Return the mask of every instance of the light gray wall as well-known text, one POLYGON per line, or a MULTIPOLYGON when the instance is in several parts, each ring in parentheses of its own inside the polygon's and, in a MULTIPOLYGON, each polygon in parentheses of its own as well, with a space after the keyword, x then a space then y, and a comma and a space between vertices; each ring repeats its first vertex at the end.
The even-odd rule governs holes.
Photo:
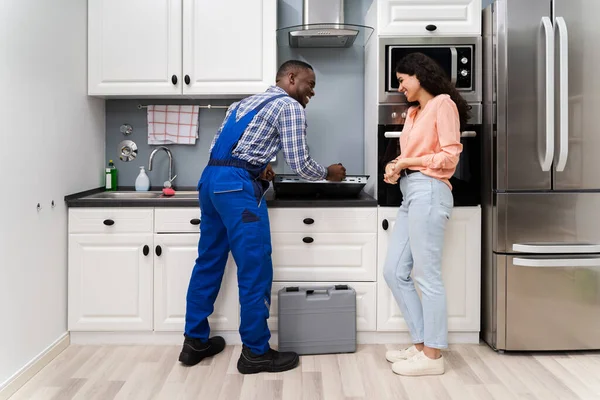
POLYGON ((482 0, 482 9, 486 8, 489 5, 495 1, 493 0, 482 0))
MULTIPOLYGON (((340 161, 346 166, 348 174, 362 174, 364 170, 363 158, 364 47, 356 46, 348 49, 293 49, 286 47, 278 47, 278 64, 292 58, 303 60, 311 64, 315 70, 317 81, 315 95, 306 109, 308 127, 307 138, 311 154, 316 161, 326 166, 340 161)), ((107 100, 106 105, 106 162, 112 158, 119 171, 119 186, 133 186, 141 165, 147 166, 150 153, 155 147, 147 144, 147 123, 146 110, 137 110, 137 104, 230 104, 233 100, 183 100, 175 101, 145 99, 141 100, 107 100), (132 139, 138 145, 138 156, 133 162, 123 162, 118 159, 118 144, 125 139, 132 139), (134 133, 126 138, 118 129, 123 122, 133 125, 134 133)), ((174 160, 174 171, 177 175, 175 185, 195 186, 208 158, 208 150, 214 134, 219 127, 225 114, 225 110, 211 110, 201 109, 199 115, 199 137, 195 146, 183 145, 170 145, 174 160)), ((278 28, 302 24, 302 0, 278 0, 278 28)), ((372 0, 346 0, 346 23, 363 24, 365 15, 372 0)), ((168 173, 168 158, 163 151, 156 155, 153 164, 153 171, 148 172, 152 185, 161 186, 168 173)), ((273 167, 277 173, 291 173, 280 152, 273 167)))

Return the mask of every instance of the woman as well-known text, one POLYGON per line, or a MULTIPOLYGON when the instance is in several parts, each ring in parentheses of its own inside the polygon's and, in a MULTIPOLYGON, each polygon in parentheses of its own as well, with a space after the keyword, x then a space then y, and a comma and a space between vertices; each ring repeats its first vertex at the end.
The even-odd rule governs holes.
POLYGON ((396 73, 399 83, 398 91, 403 93, 411 104, 400 139, 401 155, 386 165, 384 181, 393 185, 399 181, 403 198, 392 234, 383 273, 385 279, 399 305, 410 332, 413 345, 405 349, 388 351, 385 356, 390 361, 394 372, 403 375, 428 375, 444 373, 444 363, 440 349, 447 348, 447 320, 445 292, 441 271, 445 227, 450 217, 453 205, 452 189, 449 179, 454 173, 462 148, 460 141, 460 127, 465 124, 468 117, 468 105, 450 82, 442 69, 435 61, 421 53, 413 53, 403 58, 397 65, 396 73), (422 293, 422 305, 410 275, 415 264, 413 275, 422 293))

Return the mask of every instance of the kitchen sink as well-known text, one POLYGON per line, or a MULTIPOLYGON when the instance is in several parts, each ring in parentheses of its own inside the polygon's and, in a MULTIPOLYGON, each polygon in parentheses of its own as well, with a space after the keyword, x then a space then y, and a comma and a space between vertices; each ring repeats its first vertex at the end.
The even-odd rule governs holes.
POLYGON ((166 196, 160 191, 149 191, 145 192, 131 191, 106 191, 86 196, 86 199, 100 199, 104 200, 107 199, 126 200, 130 199, 135 200, 142 200, 146 199, 150 200, 157 199, 163 199, 167 200, 171 198, 188 199, 198 199, 198 191, 176 191, 174 196, 166 196))

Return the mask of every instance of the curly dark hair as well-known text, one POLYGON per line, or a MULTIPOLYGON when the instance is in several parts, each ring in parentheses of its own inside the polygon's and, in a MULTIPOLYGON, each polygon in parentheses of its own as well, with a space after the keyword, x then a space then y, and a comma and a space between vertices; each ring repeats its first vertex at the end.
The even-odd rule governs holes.
MULTIPOLYGON (((421 87, 434 96, 447 93, 457 106, 460 122, 461 130, 465 126, 470 114, 470 107, 451 82, 445 72, 436 61, 422 53, 416 52, 407 55, 400 60, 396 67, 396 73, 400 73, 415 76, 419 80, 421 87)), ((411 105, 417 105, 419 102, 412 102, 411 105)))

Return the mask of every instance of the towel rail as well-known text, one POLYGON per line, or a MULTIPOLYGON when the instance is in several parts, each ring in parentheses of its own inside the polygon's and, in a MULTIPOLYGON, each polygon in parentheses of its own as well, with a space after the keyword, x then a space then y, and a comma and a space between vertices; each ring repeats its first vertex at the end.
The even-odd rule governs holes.
MULTIPOLYGON (((199 108, 204 109, 227 109, 230 107, 228 106, 209 105, 211 104, 207 105, 198 105, 199 108)), ((143 106, 145 105, 138 104, 137 107, 139 109, 147 108, 149 106, 143 106)))

